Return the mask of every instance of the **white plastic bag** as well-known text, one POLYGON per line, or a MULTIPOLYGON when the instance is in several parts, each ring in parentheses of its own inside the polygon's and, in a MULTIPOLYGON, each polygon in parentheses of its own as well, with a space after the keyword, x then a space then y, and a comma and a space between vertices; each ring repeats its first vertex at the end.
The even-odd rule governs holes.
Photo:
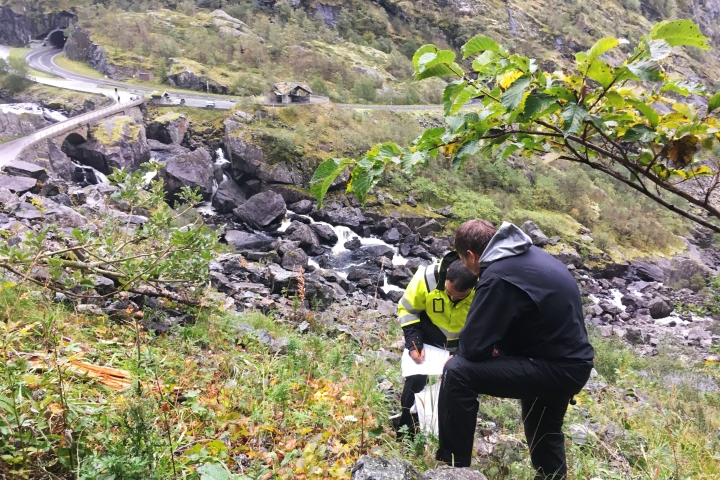
POLYGON ((427 385, 422 391, 415 395, 415 404, 414 408, 417 412, 421 431, 438 435, 438 401, 441 383, 440 381, 432 385, 427 385))

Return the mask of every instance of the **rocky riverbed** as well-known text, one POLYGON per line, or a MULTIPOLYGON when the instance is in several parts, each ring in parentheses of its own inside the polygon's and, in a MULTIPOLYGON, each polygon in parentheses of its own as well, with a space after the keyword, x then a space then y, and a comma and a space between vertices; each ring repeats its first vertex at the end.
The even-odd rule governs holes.
MULTIPOLYGON (((125 215, 107 196, 114 188, 102 183, 112 167, 135 169, 153 157, 163 165, 160 174, 165 183, 167 201, 173 202, 182 187, 198 188, 205 203, 197 210, 235 252, 224 254, 209 264, 211 283, 238 309, 257 309, 274 314, 278 321, 296 322, 299 329, 311 328, 320 333, 344 332, 359 340, 379 333, 395 315, 396 304, 416 269, 433 261, 451 248, 452 238, 446 228, 451 214, 450 207, 422 215, 401 213, 400 204, 415 205, 414 198, 394 199, 384 191, 373 191, 374 201, 363 211, 356 199, 335 193, 321 210, 307 191, 308 167, 268 158, 262 146, 245 136, 243 125, 257 117, 239 111, 226 121, 224 143, 211 145, 192 135, 193 127, 186 117, 169 112, 150 121, 118 115, 91 129, 87 142, 63 146, 63 154, 76 164, 74 176, 65 178, 26 163, 9 163, 2 178, 4 213, 0 227, 20 241, 23 232, 37 229, 46 222, 61 222, 74 226, 83 226, 83 212, 109 208, 125 215), (299 283, 303 283, 305 306, 311 315, 298 315, 297 295, 299 283)), ((713 317, 698 314, 709 299, 688 288, 671 288, 667 285, 689 285, 699 278, 706 282, 715 274, 717 254, 707 243, 707 235, 700 233, 688 240, 688 251, 674 258, 626 262, 590 262, 579 254, 577 246, 558 237, 549 239, 529 220, 522 226, 537 246, 548 249, 571 270, 585 299, 586 321, 604 336, 619 336, 643 355, 654 355, 658 344, 668 338, 694 348, 701 355, 720 340, 713 317)), ((171 315, 164 321, 156 321, 152 328, 165 332, 178 317, 171 315)), ((389 351, 383 354, 396 359, 399 350, 389 351)), ((133 216, 140 223, 143 217, 133 216)))

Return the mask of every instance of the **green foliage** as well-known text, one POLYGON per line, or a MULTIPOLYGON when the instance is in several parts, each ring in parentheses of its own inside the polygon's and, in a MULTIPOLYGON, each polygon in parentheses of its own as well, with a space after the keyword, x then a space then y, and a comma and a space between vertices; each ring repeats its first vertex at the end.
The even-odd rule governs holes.
MULTIPOLYGON (((413 57, 416 80, 440 76, 453 77, 443 93, 446 127, 429 129, 408 147, 398 149, 398 155, 385 157, 381 163, 359 160, 349 166, 352 172, 348 189, 361 197, 367 193, 368 182, 361 181, 371 168, 373 178, 386 169, 401 168, 409 173, 416 166, 442 155, 452 160, 453 167, 457 168, 470 156, 477 153, 502 159, 512 156, 540 159, 547 164, 560 159, 582 164, 603 172, 685 217, 719 232, 720 227, 698 215, 690 208, 679 208, 654 190, 656 186, 719 219, 720 210, 704 201, 712 184, 708 184, 701 194, 692 195, 677 185, 695 177, 715 174, 713 168, 700 163, 698 152, 711 150, 717 142, 720 123, 711 113, 698 112, 693 102, 683 103, 662 94, 665 90, 689 96, 689 83, 666 75, 661 63, 669 58, 674 47, 685 46, 707 49, 709 40, 691 20, 661 21, 639 43, 623 64, 611 67, 600 58, 605 54, 628 42, 609 37, 598 40, 588 51, 576 53, 576 73, 541 71, 536 60, 508 52, 489 37, 475 36, 462 47, 464 59, 473 57, 472 72, 466 73, 455 60, 454 52, 429 45, 420 46, 413 57), (482 105, 478 112, 458 115, 459 109, 474 98, 481 99, 482 105), (652 103, 666 103, 672 112, 660 116, 652 103)), ((695 94, 705 95, 715 107, 716 100, 696 87, 691 87, 695 94)), ((549 198, 541 202, 549 203, 555 199, 549 198)))
POLYGON ((354 81, 351 91, 357 97, 371 103, 377 99, 376 82, 371 78, 364 75, 359 75, 354 81))

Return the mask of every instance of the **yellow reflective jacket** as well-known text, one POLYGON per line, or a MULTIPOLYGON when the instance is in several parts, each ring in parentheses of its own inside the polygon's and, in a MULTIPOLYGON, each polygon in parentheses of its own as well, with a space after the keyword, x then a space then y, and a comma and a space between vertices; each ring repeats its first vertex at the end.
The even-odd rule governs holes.
POLYGON ((448 343, 459 338, 459 332, 465 324, 471 303, 475 293, 474 289, 467 297, 457 302, 452 302, 445 291, 437 289, 438 285, 438 271, 441 263, 437 262, 425 267, 419 267, 406 289, 405 293, 398 306, 398 316, 401 327, 407 327, 421 322, 421 317, 426 315, 432 323, 440 329, 447 339, 448 343))

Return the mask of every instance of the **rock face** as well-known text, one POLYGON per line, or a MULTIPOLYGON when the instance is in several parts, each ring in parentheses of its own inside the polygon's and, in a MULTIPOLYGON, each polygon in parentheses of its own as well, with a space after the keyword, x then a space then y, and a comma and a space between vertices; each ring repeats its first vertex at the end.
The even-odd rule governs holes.
POLYGON ((183 187, 187 186, 191 188, 199 187, 199 192, 205 200, 209 199, 212 195, 213 183, 213 163, 210 155, 207 150, 202 147, 197 150, 176 156, 171 158, 166 161, 165 166, 161 169, 160 174, 165 182, 165 187, 168 198, 176 198, 183 187))
POLYGON ((188 127, 188 122, 185 116, 173 112, 169 112, 157 118, 148 124, 146 132, 148 139, 153 139, 165 144, 180 144, 184 137, 188 127))
POLYGON ((18 114, 10 111, 5 112, 0 104, 0 139, 12 137, 32 133, 51 124, 41 114, 29 113, 18 114))
POLYGON ((67 145, 65 153, 79 162, 92 167, 105 174, 110 174, 113 168, 128 168, 132 171, 137 169, 141 164, 150 160, 150 149, 146 140, 145 127, 137 122, 132 118, 127 116, 117 116, 105 120, 90 129, 89 141, 78 145, 67 145))
POLYGON ((238 251, 269 251, 275 241, 275 239, 265 234, 256 234, 234 230, 225 231, 225 239, 228 244, 235 246, 238 251))
POLYGON ((233 211, 238 218, 254 228, 265 229, 281 220, 286 215, 286 205, 284 199, 278 194, 270 191, 266 191, 252 197, 245 203, 233 211))
POLYGON ((258 146, 248 142, 242 138, 228 133, 226 128, 226 135, 224 139, 228 157, 232 165, 233 176, 237 179, 247 176, 269 183, 290 184, 297 185, 302 183, 303 179, 300 174, 283 162, 279 162, 275 164, 271 164, 267 161, 261 148, 258 146))
POLYGON ((92 41, 88 32, 79 28, 75 28, 69 37, 64 48, 64 54, 71 60, 86 62, 96 70, 112 79, 121 80, 132 75, 133 71, 124 69, 109 63, 105 48, 100 46, 92 41))
MULTIPOLYGON (((172 87, 176 87, 188 90, 202 91, 206 91, 209 89, 210 92, 216 94, 228 94, 229 91, 227 86, 219 84, 216 82, 200 76, 196 74, 187 66, 183 67, 179 67, 179 71, 168 75, 168 82, 172 87)), ((173 69, 178 68, 174 65, 173 69)))
POLYGON ((44 8, 36 3, 28 2, 24 5, 19 5, 15 2, 6 6, 0 6, 0 44, 20 47, 26 45, 28 41, 58 28, 66 28, 75 20, 75 15, 66 11, 44 13, 44 8))

